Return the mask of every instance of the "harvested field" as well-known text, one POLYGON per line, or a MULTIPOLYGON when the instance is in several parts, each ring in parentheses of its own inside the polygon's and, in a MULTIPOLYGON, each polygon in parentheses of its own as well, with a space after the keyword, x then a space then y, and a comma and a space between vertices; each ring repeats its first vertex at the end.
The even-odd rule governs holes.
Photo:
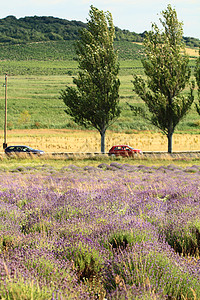
MULTIPOLYGON (((35 129, 31 130, 9 130, 7 136, 7 141, 8 145, 15 145, 19 144, 28 145, 34 148, 42 149, 46 152, 100 152, 100 135, 97 131, 79 130, 55 129, 35 129)), ((148 131, 128 133, 122 133, 124 132, 116 133, 111 131, 107 131, 106 136, 106 152, 115 144, 128 144, 133 147, 141 149, 144 151, 167 151, 167 137, 160 133, 152 133, 148 131)), ((173 151, 200 151, 200 134, 185 134, 174 134, 173 139, 173 151)), ((3 132, 1 130, 0 135, 3 145, 3 132)))

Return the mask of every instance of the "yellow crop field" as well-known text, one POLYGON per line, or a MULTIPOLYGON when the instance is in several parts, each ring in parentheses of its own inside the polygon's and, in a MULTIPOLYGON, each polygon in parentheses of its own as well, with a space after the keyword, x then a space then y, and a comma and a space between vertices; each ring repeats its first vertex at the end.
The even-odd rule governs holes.
POLYGON ((190 48, 186 48, 186 53, 191 57, 198 57, 199 53, 199 52, 198 48, 194 49, 190 48))
MULTIPOLYGON (((100 135, 98 132, 91 130, 79 130, 57 129, 34 129, 30 130, 9 130, 7 133, 7 145, 26 145, 49 152, 78 152, 82 153, 91 152, 100 152, 100 135)), ((167 137, 161 133, 153 133, 148 131, 128 133, 116 133, 108 130, 106 133, 106 153, 113 145, 120 144, 127 144, 135 148, 141 149, 144 151, 167 151, 167 137)), ((195 151, 200 150, 200 134, 173 134, 173 151, 195 151)), ((0 135, 2 143, 1 151, 3 151, 4 132, 1 130, 0 135)))
MULTIPOLYGON (((195 48, 190 48, 186 47, 186 53, 191 57, 198 57, 199 55, 199 49, 198 48, 194 49, 195 48)), ((143 43, 141 42, 133 42, 134 44, 143 45, 143 43)))

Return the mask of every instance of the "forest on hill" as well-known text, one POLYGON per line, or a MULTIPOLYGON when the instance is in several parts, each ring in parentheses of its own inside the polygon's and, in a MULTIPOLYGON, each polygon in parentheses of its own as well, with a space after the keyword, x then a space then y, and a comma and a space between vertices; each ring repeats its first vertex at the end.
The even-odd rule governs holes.
MULTIPOLYGON (((70 21, 63 19, 52 17, 41 17, 37 16, 20 18, 18 19, 14 16, 9 16, 3 19, 0 19, 0 42, 19 43, 46 41, 70 40, 74 40, 78 39, 80 30, 81 29, 87 26, 87 24, 80 21, 70 21)), ((126 30, 122 30, 116 27, 116 40, 118 41, 122 40, 127 41, 141 42, 143 38, 143 34, 139 34, 126 30)))
MULTIPOLYGON (((6 18, 0 19, 0 43, 18 44, 25 43, 35 42, 50 41, 74 40, 78 39, 80 30, 81 29, 87 26, 87 24, 83 22, 74 20, 72 21, 67 20, 48 16, 36 16, 20 18, 18 19, 14 16, 7 16, 6 18)), ((115 41, 142 42, 145 32, 141 33, 130 32, 129 30, 121 29, 117 27, 115 29, 115 41)), ((192 37, 183 37, 185 42, 188 47, 200 47, 200 40, 192 37)))

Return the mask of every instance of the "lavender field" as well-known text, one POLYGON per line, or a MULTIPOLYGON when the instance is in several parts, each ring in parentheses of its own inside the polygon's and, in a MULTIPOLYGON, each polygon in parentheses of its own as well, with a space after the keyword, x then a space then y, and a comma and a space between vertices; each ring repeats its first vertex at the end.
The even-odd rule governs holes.
POLYGON ((125 299, 200 299, 200 166, 196 165, 189 167, 179 167, 172 164, 164 167, 147 167, 143 165, 134 166, 116 162, 108 164, 103 163, 96 167, 79 167, 72 165, 57 170, 47 165, 35 167, 20 167, 6 172, 0 170, 0 299, 32 299, 36 300, 61 299, 125 299))

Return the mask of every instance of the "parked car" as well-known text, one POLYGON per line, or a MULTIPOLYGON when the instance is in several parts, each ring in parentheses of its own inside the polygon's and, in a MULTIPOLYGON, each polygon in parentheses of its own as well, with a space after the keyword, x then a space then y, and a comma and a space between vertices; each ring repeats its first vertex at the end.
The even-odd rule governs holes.
POLYGON ((8 155, 14 154, 18 154, 22 153, 38 155, 43 155, 44 153, 44 151, 40 150, 34 149, 28 146, 19 145, 15 145, 13 146, 9 146, 5 149, 5 153, 8 155))
POLYGON ((109 151, 109 156, 119 156, 128 157, 135 156, 133 155, 140 153, 138 154, 142 154, 142 151, 139 149, 135 149, 127 145, 116 145, 112 147, 109 151))

